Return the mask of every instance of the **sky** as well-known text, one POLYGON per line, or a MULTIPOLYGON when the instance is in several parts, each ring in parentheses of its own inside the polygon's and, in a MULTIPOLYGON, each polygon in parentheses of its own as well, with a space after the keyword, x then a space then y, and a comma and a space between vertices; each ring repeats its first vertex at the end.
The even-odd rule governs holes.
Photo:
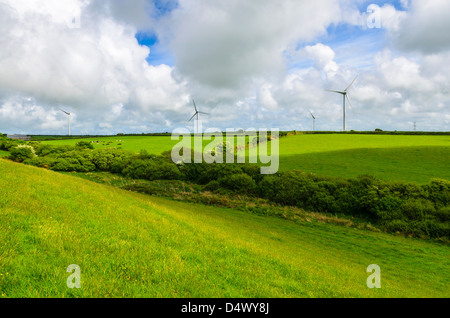
POLYGON ((203 129, 250 129, 313 130, 312 112, 316 117, 315 130, 343 131, 342 96, 326 90, 344 90, 356 78, 348 94, 351 104, 347 103, 346 130, 371 131, 376 129, 406 131, 418 130, 423 131, 449 131, 450 121, 450 0, 397 0, 393 1, 337 0, 80 0, 0 0, 0 133, 67 135, 67 117, 60 109, 71 113, 71 131, 73 135, 165 132, 183 129, 194 130, 194 123, 188 121, 194 113, 193 99, 200 111, 210 113, 201 117, 203 129))

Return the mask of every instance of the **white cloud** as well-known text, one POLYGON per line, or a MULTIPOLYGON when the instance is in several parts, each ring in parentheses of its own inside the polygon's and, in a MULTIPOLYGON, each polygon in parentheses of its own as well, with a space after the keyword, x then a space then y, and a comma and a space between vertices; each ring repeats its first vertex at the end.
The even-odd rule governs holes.
POLYGON ((411 0, 407 12, 397 11, 395 12, 391 9, 383 11, 383 15, 390 17, 393 22, 386 26, 398 47, 404 50, 421 52, 427 54, 442 52, 450 49, 450 34, 448 31, 450 28, 450 21, 449 17, 450 7, 450 1, 446 0, 411 0))
POLYGON ((329 25, 344 29, 359 26, 363 31, 365 14, 355 8, 361 1, 327 0, 306 1, 234 0, 180 0, 176 9, 172 1, 164 2, 175 9, 163 16, 151 1, 97 0, 67 0, 64 7, 61 0, 0 0, 0 131, 46 133, 65 133, 67 121, 58 108, 62 106, 73 113, 72 133, 103 133, 161 131, 185 126, 193 111, 192 97, 201 110, 212 114, 204 117, 205 125, 222 128, 275 127, 282 129, 311 129, 309 110, 313 110, 318 117, 316 129, 341 130, 342 97, 324 89, 345 89, 358 72, 360 76, 349 93, 355 110, 348 114, 348 129, 403 129, 407 123, 420 119, 431 122, 421 127, 447 129, 449 120, 450 94, 450 47, 447 34, 441 34, 449 19, 444 18, 449 1, 401 1, 403 12, 390 5, 382 6, 382 24, 388 36, 371 45, 372 37, 348 38, 337 44, 326 36, 329 25), (135 38, 136 31, 148 31, 158 34, 159 45, 171 50, 176 65, 149 65, 145 60, 153 50, 140 45, 135 38), (381 42, 388 39, 397 45, 383 51, 381 42), (80 11, 79 28, 73 26, 73 17, 77 18, 80 11))
MULTIPOLYGON (((113 19, 104 12, 96 12, 98 8, 90 6, 80 0, 69 0, 62 5, 62 1, 37 0, 33 1, 0 0, 0 43, 2 47, 0 54, 0 98, 7 101, 11 93, 34 97, 41 107, 57 107, 62 104, 72 107, 76 112, 85 114, 84 119, 101 116, 113 105, 119 104, 126 105, 130 109, 140 109, 148 112, 159 110, 163 107, 169 111, 179 109, 181 104, 187 100, 182 83, 178 83, 172 76, 172 69, 165 65, 154 67, 148 65, 146 59, 150 52, 147 47, 139 45, 135 37, 137 30, 134 25, 113 19), (81 13, 80 28, 75 28, 70 23, 78 8, 81 13)), ((145 120, 151 114, 145 114, 140 118, 145 120)), ((36 121, 48 119, 40 116, 36 121)))
POLYGON ((183 75, 208 86, 217 87, 228 87, 237 88, 244 81, 256 76, 278 75, 285 71, 285 62, 283 53, 296 45, 297 41, 307 41, 312 40, 318 35, 326 33, 326 28, 332 23, 337 23, 342 20, 342 13, 338 1, 332 0, 303 1, 293 0, 278 2, 267 0, 253 0, 244 2, 236 0, 209 1, 203 0, 196 1, 180 0, 180 8, 172 13, 159 30, 159 34, 163 40, 170 42, 177 64, 177 70, 183 75))
POLYGON ((303 55, 301 52, 300 55, 313 60, 315 67, 319 70, 323 71, 327 76, 331 78, 335 76, 339 70, 339 66, 337 64, 334 60, 335 56, 335 52, 328 46, 321 44, 323 43, 319 43, 313 46, 306 46, 303 50, 303 55))

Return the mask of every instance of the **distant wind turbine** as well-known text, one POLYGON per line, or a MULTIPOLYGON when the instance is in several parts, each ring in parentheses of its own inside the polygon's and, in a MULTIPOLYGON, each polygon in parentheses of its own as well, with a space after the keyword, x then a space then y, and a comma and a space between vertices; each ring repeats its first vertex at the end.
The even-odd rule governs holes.
POLYGON ((60 109, 61 111, 65 113, 68 117, 68 136, 72 135, 71 134, 70 127, 70 119, 71 113, 67 112, 62 109, 60 109))
POLYGON ((316 118, 311 111, 309 111, 313 119, 313 131, 315 131, 315 122, 316 118))
POLYGON ((357 76, 345 90, 343 91, 327 90, 327 91, 336 93, 344 95, 343 96, 343 130, 345 133, 346 129, 346 99, 347 99, 351 108, 353 109, 352 105, 348 96, 348 92, 356 80, 358 76, 357 76))
POLYGON ((199 118, 199 114, 209 115, 209 113, 201 112, 197 109, 196 105, 194 100, 193 99, 193 103, 195 110, 195 111, 194 115, 190 118, 189 122, 191 122, 196 116, 196 132, 197 134, 199 129, 198 126, 199 118))

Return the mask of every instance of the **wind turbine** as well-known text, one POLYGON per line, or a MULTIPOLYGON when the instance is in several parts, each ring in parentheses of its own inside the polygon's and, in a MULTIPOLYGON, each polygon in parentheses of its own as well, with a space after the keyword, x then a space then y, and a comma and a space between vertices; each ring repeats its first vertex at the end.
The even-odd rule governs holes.
POLYGON ((201 112, 197 109, 196 105, 194 100, 193 99, 193 103, 195 110, 195 114, 190 118, 189 122, 191 122, 194 117, 196 117, 196 133, 198 133, 198 126, 199 118, 199 114, 202 114, 209 115, 209 113, 201 112))
POLYGON ((313 131, 315 131, 315 122, 316 118, 311 111, 309 111, 313 119, 313 131))
POLYGON ((71 113, 67 112, 62 109, 60 109, 61 111, 65 113, 68 117, 68 136, 72 135, 71 134, 70 129, 70 117, 71 113))
POLYGON ((343 96, 343 130, 345 133, 346 129, 346 99, 347 99, 351 108, 353 109, 352 105, 348 96, 348 92, 356 80, 358 76, 357 76, 345 90, 343 91, 327 90, 327 91, 336 93, 344 95, 343 96))

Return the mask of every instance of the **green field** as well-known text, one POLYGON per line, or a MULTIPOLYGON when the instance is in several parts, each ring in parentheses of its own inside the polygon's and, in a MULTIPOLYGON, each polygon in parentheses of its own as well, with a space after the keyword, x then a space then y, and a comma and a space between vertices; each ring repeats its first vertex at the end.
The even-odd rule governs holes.
POLYGON ((37 168, 0 160, 0 297, 343 297, 450 297, 449 245, 400 237, 314 221, 299 223, 268 217, 261 217, 231 209, 208 207, 142 195, 37 168), (369 264, 378 264, 381 268, 382 289, 369 289, 366 285, 367 276, 366 269, 369 264), (70 289, 65 285, 69 274, 65 270, 69 264, 78 264, 81 269, 82 289, 70 289))
POLYGON ((57 145, 70 145, 75 146, 76 143, 80 141, 92 141, 95 148, 102 149, 111 147, 120 148, 131 151, 138 152, 143 149, 147 150, 149 153, 158 155, 165 151, 170 150, 179 142, 176 140, 172 141, 170 136, 112 136, 110 137, 89 138, 81 139, 65 139, 59 140, 43 141, 44 144, 57 145))
POLYGON ((8 155, 10 153, 7 151, 0 150, 0 158, 1 158, 8 155))
POLYGON ((324 175, 348 178, 355 177, 363 174, 367 174, 390 181, 404 181, 426 183, 432 178, 450 179, 450 169, 448 169, 448 163, 450 156, 450 136, 399 136, 349 135, 337 135, 299 135, 280 139, 280 170, 288 170, 297 169, 324 175))
MULTIPOLYGON (((351 178, 366 174, 390 181, 394 180, 423 183, 427 183, 433 178, 440 178, 450 180, 450 169, 448 169, 448 163, 450 156, 450 136, 365 135, 319 134, 308 134, 285 137, 280 139, 280 171, 296 169, 319 174, 338 177, 351 178)), ((170 137, 133 136, 131 137, 107 137, 95 139, 85 139, 89 141, 101 141, 93 144, 96 148, 119 147, 128 150, 137 152, 144 149, 153 154, 159 154, 164 151, 171 150, 179 141, 172 141, 170 137)), ((68 144, 75 145, 79 140, 60 140, 58 141, 47 141, 43 143, 58 145, 68 144)), ((254 155, 258 149, 254 148, 250 151, 250 155, 254 155)), ((204 145, 210 141, 204 141, 204 145)))

